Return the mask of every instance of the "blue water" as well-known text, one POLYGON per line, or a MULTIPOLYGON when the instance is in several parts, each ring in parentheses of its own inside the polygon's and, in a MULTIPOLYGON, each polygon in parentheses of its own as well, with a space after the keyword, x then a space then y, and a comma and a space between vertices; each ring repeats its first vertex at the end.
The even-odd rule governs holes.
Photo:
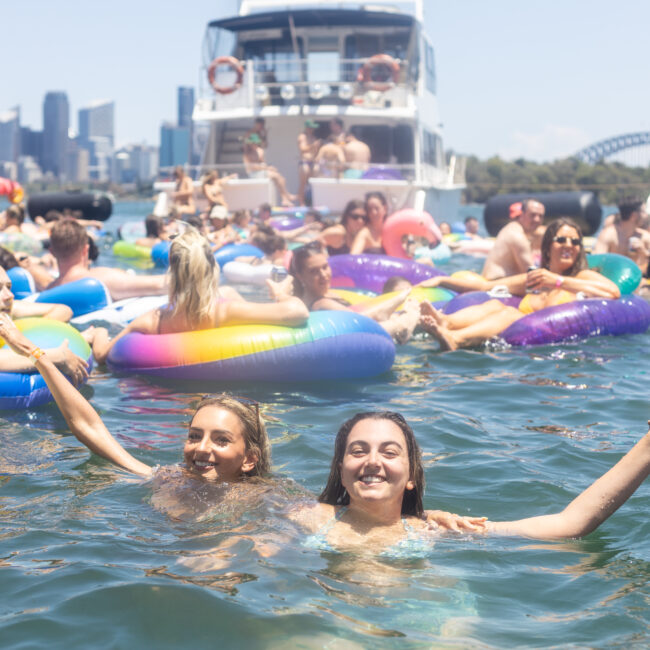
MULTIPOLYGON (((203 572, 187 567, 187 558, 238 537, 242 526, 248 535, 264 535, 283 527, 268 502, 242 504, 204 489, 189 505, 194 514, 179 516, 168 494, 114 469, 78 444, 54 406, 28 412, 1 414, 0 441, 0 646, 5 647, 301 647, 383 648, 556 646, 597 647, 647 647, 650 643, 650 561, 648 503, 650 485, 645 485, 597 531, 582 541, 549 542, 450 535, 439 540, 427 559, 373 561, 303 549, 297 540, 286 542, 275 556, 261 557, 246 538, 235 542, 219 565, 203 572)), ((372 381, 305 384, 240 384, 225 387, 261 402, 273 443, 274 471, 288 491, 320 491, 327 477, 335 433, 343 420, 361 410, 381 408, 401 411, 413 425, 425 455, 426 507, 507 519, 557 511, 612 464, 647 430, 650 333, 633 337, 605 338, 537 348, 439 353, 431 340, 416 340, 399 349, 393 371, 372 381)), ((97 370, 83 391, 119 440, 144 462, 171 466, 180 460, 186 422, 199 395, 224 385, 159 384, 137 377, 115 377, 97 370)), ((127 217, 147 214, 148 204, 123 204, 107 224, 109 231, 127 217)), ((455 259, 451 267, 480 268, 479 260, 455 259)), ((102 260, 113 261, 105 249, 102 260)))

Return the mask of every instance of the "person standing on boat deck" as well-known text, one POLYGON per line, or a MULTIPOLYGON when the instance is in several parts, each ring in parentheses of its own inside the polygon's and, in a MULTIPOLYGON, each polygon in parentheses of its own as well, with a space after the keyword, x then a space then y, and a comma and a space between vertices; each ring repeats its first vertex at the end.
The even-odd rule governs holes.
POLYGON ((347 169, 351 169, 365 171, 368 167, 371 160, 371 151, 367 144, 357 139, 353 132, 349 132, 345 138, 345 144, 343 148, 346 162, 347 169))
POLYGON ((119 300, 127 298, 150 295, 161 295, 167 292, 167 280, 165 275, 132 275, 121 269, 102 267, 89 268, 89 240, 85 228, 72 219, 63 219, 55 224, 51 232, 50 249, 57 262, 60 276, 46 288, 51 288, 89 277, 94 278, 104 283, 108 289, 113 300, 119 300))
POLYGON ((531 238, 537 227, 543 223, 545 212, 544 204, 534 199, 530 198, 521 202, 521 213, 517 216, 511 216, 512 221, 503 227, 499 232, 495 241, 494 246, 488 255, 482 273, 486 279, 491 280, 526 272, 528 268, 534 265, 531 243, 531 238))
POLYGON ((328 140, 333 143, 343 146, 346 140, 346 135, 343 121, 339 118, 332 118, 329 123, 330 133, 328 140))
POLYGON ((609 253, 617 253, 631 258, 647 276, 650 258, 650 232, 642 228, 641 224, 647 216, 646 205, 638 198, 627 198, 618 205, 619 211, 619 217, 617 221, 603 228, 597 239, 594 249, 594 254, 609 253))
POLYGON ((209 217, 220 218, 226 218, 228 214, 228 207, 223 194, 223 186, 230 180, 237 178, 237 174, 231 174, 223 178, 219 178, 219 174, 215 169, 206 175, 202 184, 202 193, 209 203, 208 209, 207 213, 209 217))
POLYGON ((175 190, 172 194, 173 203, 171 212, 177 216, 182 215, 189 215, 196 214, 196 206, 194 200, 194 189, 192 180, 185 172, 181 165, 175 167, 174 172, 174 176, 176 180, 176 186, 175 190))
POLYGON ((253 133, 245 139, 243 147, 243 162, 247 173, 250 178, 271 178, 281 196, 282 205, 286 207, 293 205, 296 196, 288 192, 285 179, 278 171, 275 167, 268 165, 265 161, 261 138, 257 133, 253 133))
POLYGON ((299 178, 299 186, 297 195, 299 205, 305 205, 305 193, 308 181, 314 172, 314 162, 322 143, 321 139, 315 137, 315 133, 318 123, 312 120, 306 120, 304 124, 304 130, 298 137, 297 141, 300 157, 299 178))

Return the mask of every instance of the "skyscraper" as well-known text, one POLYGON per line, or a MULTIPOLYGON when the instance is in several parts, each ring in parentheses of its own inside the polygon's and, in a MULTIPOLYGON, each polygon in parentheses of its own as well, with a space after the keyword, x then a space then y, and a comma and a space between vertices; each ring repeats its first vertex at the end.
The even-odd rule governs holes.
POLYGON ((194 87, 178 87, 178 126, 183 127, 191 127, 192 113, 194 105, 194 87))
POLYGON ((106 138, 112 148, 114 145, 114 102, 106 100, 98 100, 93 102, 88 106, 78 111, 78 144, 83 148, 87 148, 91 138, 97 137, 106 138))
POLYGON ((20 152, 20 109, 18 107, 0 114, 0 161, 17 163, 20 152))
POLYGON ((179 165, 184 165, 188 163, 190 148, 190 130, 186 127, 180 127, 167 123, 162 123, 160 131, 160 142, 159 163, 161 168, 167 168, 179 165))
POLYGON ((69 105, 66 93, 61 91, 51 91, 46 94, 43 106, 43 143, 42 166, 44 172, 51 172, 57 177, 62 177, 65 172, 65 166, 68 141, 69 117, 69 105))

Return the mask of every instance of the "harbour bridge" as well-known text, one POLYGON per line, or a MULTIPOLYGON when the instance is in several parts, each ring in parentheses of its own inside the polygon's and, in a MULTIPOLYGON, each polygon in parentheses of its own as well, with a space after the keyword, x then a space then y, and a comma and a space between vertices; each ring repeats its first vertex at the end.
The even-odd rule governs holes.
POLYGON ((650 132, 637 132, 615 136, 596 142, 589 146, 582 149, 576 153, 575 157, 586 163, 594 164, 600 161, 620 162, 632 167, 646 167, 650 162, 650 132))

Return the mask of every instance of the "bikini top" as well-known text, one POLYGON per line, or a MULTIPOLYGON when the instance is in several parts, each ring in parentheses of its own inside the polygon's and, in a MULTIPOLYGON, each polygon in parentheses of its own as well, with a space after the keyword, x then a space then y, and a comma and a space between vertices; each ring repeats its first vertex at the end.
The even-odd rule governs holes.
MULTIPOLYGON (((384 549, 378 556, 392 558, 421 558, 429 555, 433 546, 432 541, 420 533, 411 526, 406 518, 402 517, 402 524, 407 534, 396 543, 384 549)), ((328 552, 341 553, 339 549, 331 545, 327 538, 332 528, 344 515, 348 510, 348 506, 342 506, 336 513, 334 517, 320 528, 317 532, 307 536, 301 544, 306 548, 328 552)))

